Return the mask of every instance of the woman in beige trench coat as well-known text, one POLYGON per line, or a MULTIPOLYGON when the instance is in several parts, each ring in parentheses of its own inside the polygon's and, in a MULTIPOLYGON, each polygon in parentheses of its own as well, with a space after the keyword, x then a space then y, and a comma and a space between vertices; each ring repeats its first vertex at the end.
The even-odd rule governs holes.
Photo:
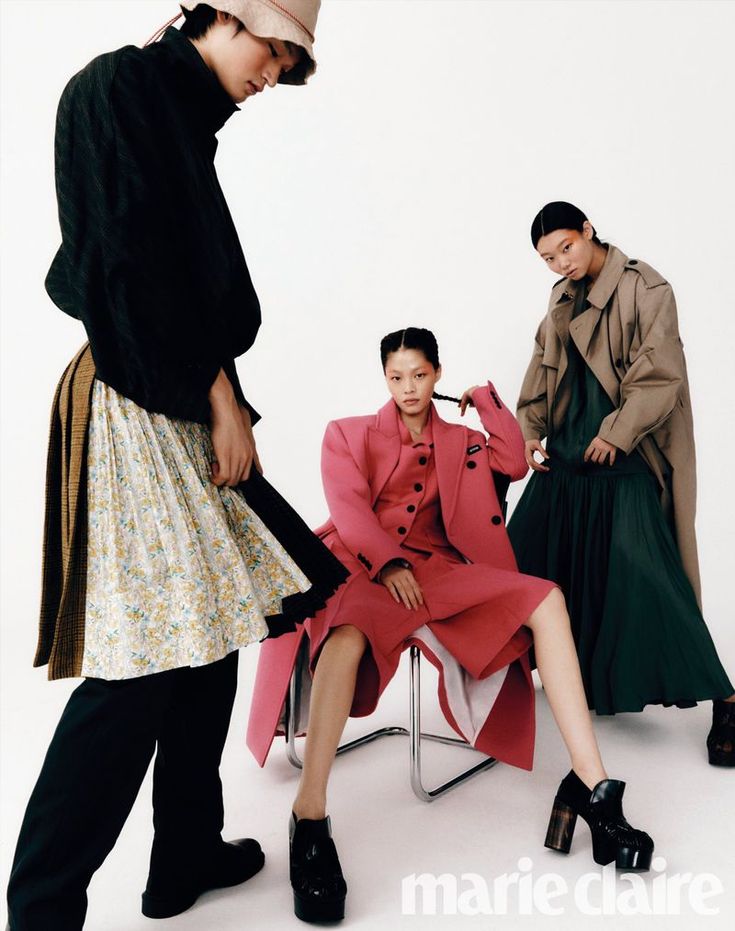
POLYGON ((526 443, 526 459, 534 473, 507 527, 522 572, 549 578, 560 584, 566 596, 589 705, 600 714, 642 710, 647 703, 691 707, 701 700, 713 699, 713 724, 706 743, 712 765, 735 766, 735 691, 722 666, 702 615, 695 529, 696 470, 692 415, 685 361, 672 288, 658 272, 640 260, 630 259, 613 245, 601 243, 585 214, 570 203, 548 203, 533 220, 531 234, 534 247, 553 272, 565 276, 553 286, 548 311, 537 330, 533 354, 522 386, 517 412, 526 443))

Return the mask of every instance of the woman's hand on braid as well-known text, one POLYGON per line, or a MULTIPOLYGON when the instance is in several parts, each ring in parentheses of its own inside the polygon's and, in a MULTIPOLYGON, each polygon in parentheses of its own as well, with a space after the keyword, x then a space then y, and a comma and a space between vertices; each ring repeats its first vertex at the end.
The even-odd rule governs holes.
POLYGON ((473 393, 481 386, 475 385, 464 391, 460 400, 460 412, 461 416, 464 416, 467 406, 475 406, 472 400, 473 393))

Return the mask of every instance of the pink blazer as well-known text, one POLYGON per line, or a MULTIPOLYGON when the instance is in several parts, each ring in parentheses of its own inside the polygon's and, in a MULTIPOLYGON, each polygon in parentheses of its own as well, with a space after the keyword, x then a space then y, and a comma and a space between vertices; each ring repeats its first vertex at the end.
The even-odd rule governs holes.
MULTIPOLYGON (((487 434, 462 424, 447 423, 433 409, 433 435, 435 462, 443 520, 448 540, 469 562, 479 562, 510 570, 518 570, 505 527, 492 473, 503 473, 513 481, 523 478, 527 472, 522 433, 514 416, 499 398, 491 382, 475 391, 473 401, 487 434)), ((398 425, 399 410, 392 399, 375 414, 334 420, 327 425, 322 448, 322 480, 331 518, 314 532, 323 539, 335 532, 373 579, 389 559, 406 557, 395 528, 383 523, 373 507, 400 457, 401 441, 398 425)), ((266 641, 261 646, 248 727, 247 744, 261 766, 265 763, 274 735, 279 732, 279 721, 288 685, 304 632, 302 625, 297 632, 266 641)))

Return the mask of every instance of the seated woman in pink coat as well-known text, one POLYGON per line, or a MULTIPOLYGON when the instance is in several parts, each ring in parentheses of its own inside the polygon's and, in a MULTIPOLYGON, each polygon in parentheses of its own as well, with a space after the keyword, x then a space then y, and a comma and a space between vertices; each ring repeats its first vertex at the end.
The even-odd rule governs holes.
POLYGON ((263 644, 250 718, 248 742, 262 766, 271 742, 301 635, 307 633, 313 679, 303 771, 290 822, 290 864, 296 914, 306 921, 342 919, 346 889, 326 812, 326 787, 331 766, 347 717, 370 714, 397 668, 401 652, 414 642, 438 669, 441 707, 450 724, 478 750, 523 769, 532 769, 534 734, 534 691, 528 653, 532 644, 544 689, 573 765, 556 792, 545 846, 568 853, 577 815, 581 815, 592 830, 594 861, 627 869, 648 870, 654 846, 650 836, 629 826, 622 813, 623 782, 607 778, 592 727, 563 595, 554 583, 519 573, 507 535, 493 480, 493 472, 518 480, 527 472, 520 427, 491 384, 467 389, 459 402, 462 416, 470 403, 477 409, 486 433, 443 421, 433 405, 434 391, 441 374, 436 339, 427 329, 407 328, 384 337, 380 353, 391 400, 374 415, 345 418, 328 424, 323 445, 322 474, 331 520, 316 532, 351 572, 350 578, 300 631, 263 644))

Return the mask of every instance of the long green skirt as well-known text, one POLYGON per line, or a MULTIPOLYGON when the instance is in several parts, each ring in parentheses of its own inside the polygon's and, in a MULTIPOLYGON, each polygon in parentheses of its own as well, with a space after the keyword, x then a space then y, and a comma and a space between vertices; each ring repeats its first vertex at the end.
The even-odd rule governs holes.
POLYGON ((600 714, 642 710, 647 703, 692 707, 697 701, 729 697, 735 691, 723 668, 683 567, 675 540, 660 505, 657 480, 641 460, 638 468, 619 470, 605 467, 571 466, 552 456, 550 473, 534 472, 509 522, 508 531, 521 572, 554 580, 561 586, 566 598, 589 706, 600 714))

